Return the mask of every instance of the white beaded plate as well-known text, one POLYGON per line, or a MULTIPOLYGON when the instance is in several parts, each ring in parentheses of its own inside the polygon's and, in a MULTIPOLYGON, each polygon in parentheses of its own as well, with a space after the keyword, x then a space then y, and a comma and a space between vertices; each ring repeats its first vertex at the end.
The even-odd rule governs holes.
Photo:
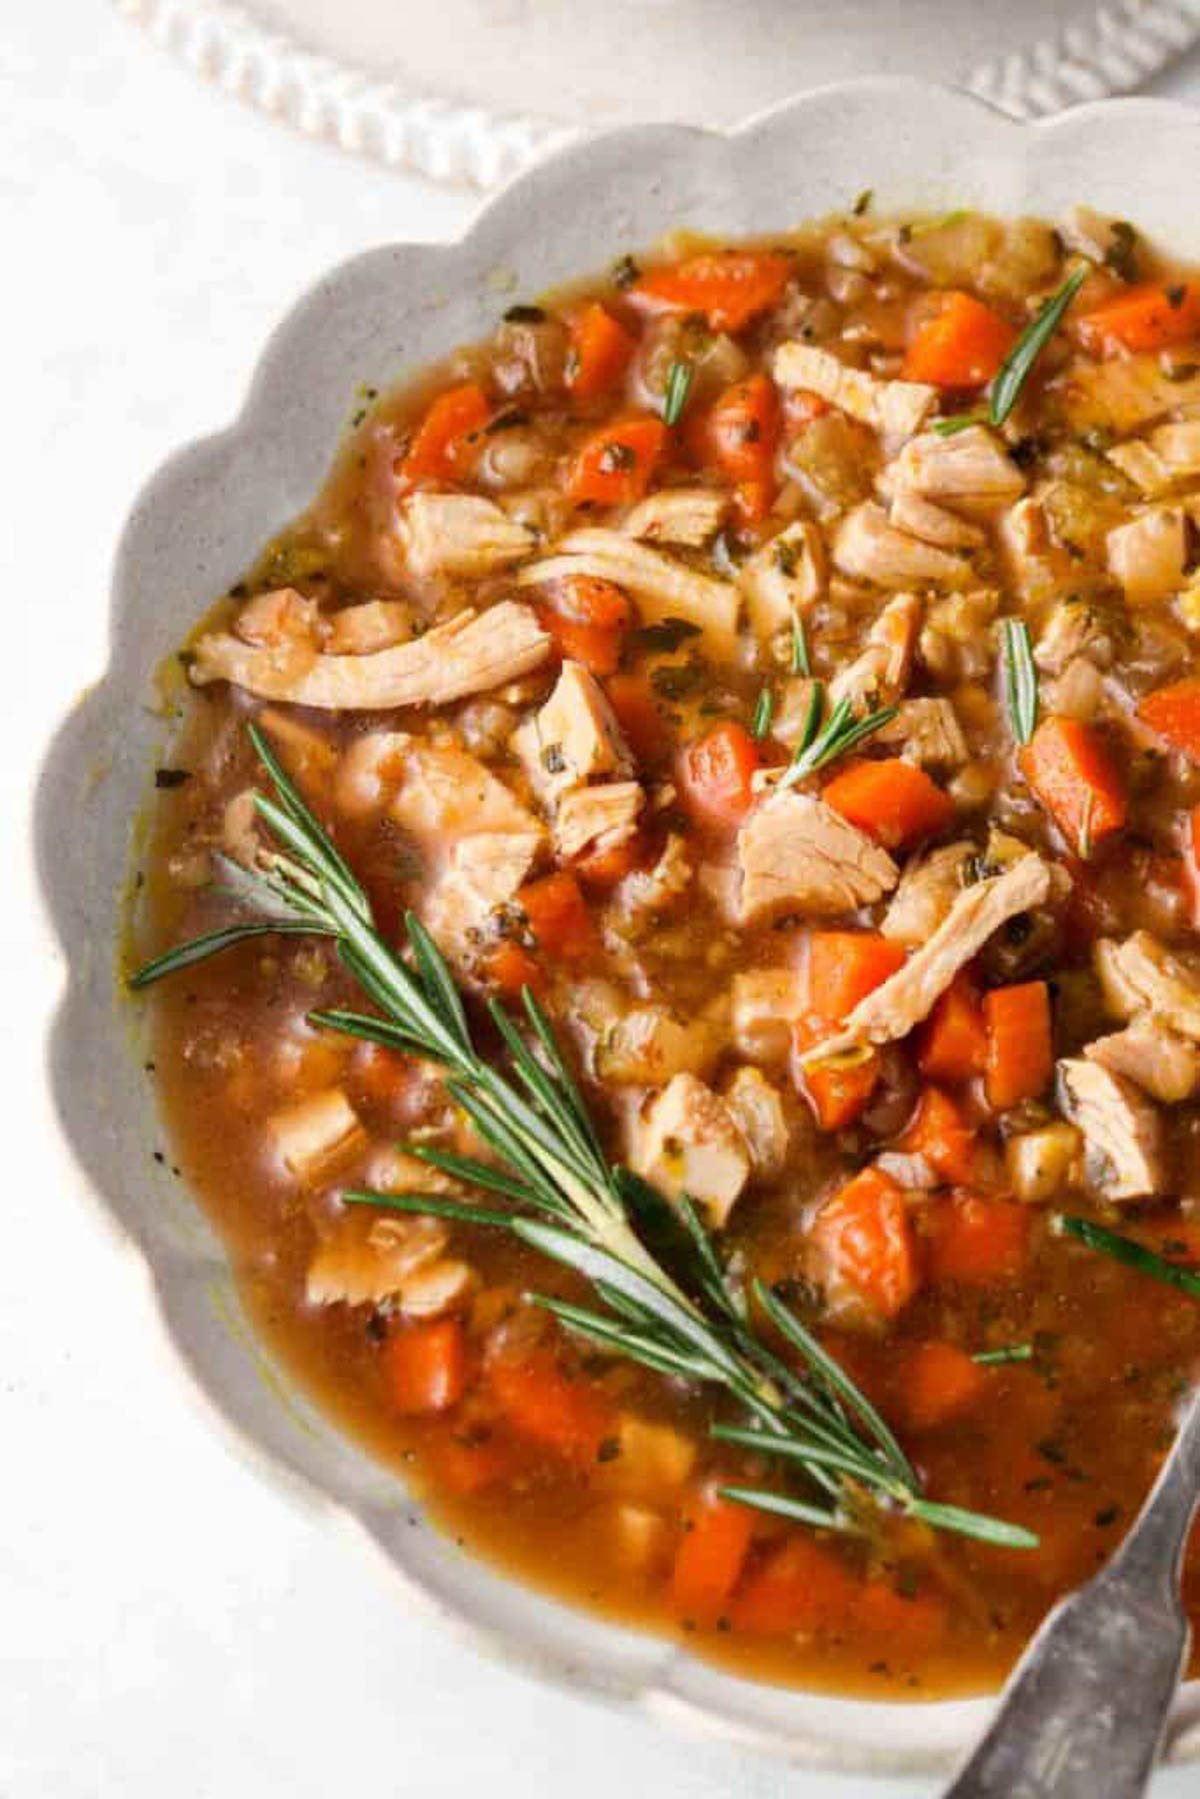
POLYGON ((541 154, 591 129, 656 120, 721 126, 775 105, 797 89, 851 76, 906 72, 958 83, 1015 117, 1029 119, 1137 87, 1200 38, 1200 0, 1006 0, 1004 7, 968 5, 958 0, 678 0, 611 0, 596 10, 565 0, 366 0, 113 0, 119 11, 143 25, 159 43, 225 90, 307 133, 393 166, 407 166, 440 180, 494 187, 541 154))

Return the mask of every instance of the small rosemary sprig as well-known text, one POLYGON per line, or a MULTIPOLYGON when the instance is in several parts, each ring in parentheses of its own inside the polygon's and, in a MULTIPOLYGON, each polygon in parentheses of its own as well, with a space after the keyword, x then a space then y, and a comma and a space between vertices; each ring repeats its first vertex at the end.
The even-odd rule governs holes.
POLYGON ((687 361, 676 359, 670 365, 665 386, 663 414, 663 422, 669 427, 674 427, 683 414, 694 378, 694 365, 687 361))
POLYGON ((504 1230, 590 1282, 594 1306, 533 1295, 569 1333, 656 1371, 722 1392, 742 1409, 746 1424, 720 1427, 713 1433, 777 1460, 804 1478, 804 1492, 738 1486, 725 1491, 742 1503, 828 1530, 862 1531, 868 1500, 934 1526, 1009 1547, 1031 1547, 1037 1539, 1020 1527, 924 1499, 916 1472, 882 1417, 809 1331, 759 1282, 752 1289, 757 1308, 799 1359, 800 1371, 781 1358, 759 1332, 688 1196, 671 1203, 628 1168, 610 1163, 548 1018, 528 988, 520 1024, 495 1000, 487 1009, 504 1048, 500 1060, 479 1052, 455 977, 417 917, 406 917, 411 965, 378 933, 367 895, 285 773, 261 732, 249 726, 275 795, 255 794, 256 810, 280 846, 259 870, 237 870, 237 894, 267 916, 182 946, 142 968, 130 983, 139 989, 240 939, 271 929, 311 930, 334 938, 340 960, 378 1012, 337 1008, 311 1013, 312 1024, 437 1062, 446 1072, 446 1089, 491 1153, 488 1161, 413 1143, 407 1153, 501 1203, 471 1203, 432 1193, 347 1192, 347 1201, 504 1230))
POLYGON ((1004 621, 1005 695, 1013 738, 1023 746, 1032 740, 1036 726, 1039 700, 1037 671, 1033 659, 1028 626, 1026 621, 1009 618, 1004 621))
POLYGON ((1200 1299, 1200 1270, 1170 1261, 1133 1239, 1110 1230, 1090 1220, 1075 1215, 1061 1215, 1057 1221, 1060 1231, 1077 1239, 1088 1247, 1138 1271, 1200 1299))
POLYGON ((775 709, 775 698, 773 689, 768 684, 760 690, 756 702, 751 725, 751 735, 758 741, 765 739, 770 731, 775 709))
POLYGON ((1068 308, 1090 271, 1091 265, 1085 262, 1071 274, 1041 308, 1010 350, 991 385, 989 405, 990 424, 998 427, 1006 422, 1016 405, 1022 390, 1047 344, 1058 328, 1068 308))
POLYGON ((857 718, 851 701, 845 697, 838 701, 822 725, 825 700, 824 684, 818 680, 813 686, 804 722, 792 761, 776 785, 775 791, 786 789, 830 764, 895 718, 898 711, 897 706, 885 706, 857 718))
POLYGON ((798 613, 793 613, 792 622, 792 640, 791 673, 796 676, 811 677, 812 671, 806 633, 803 620, 798 613))

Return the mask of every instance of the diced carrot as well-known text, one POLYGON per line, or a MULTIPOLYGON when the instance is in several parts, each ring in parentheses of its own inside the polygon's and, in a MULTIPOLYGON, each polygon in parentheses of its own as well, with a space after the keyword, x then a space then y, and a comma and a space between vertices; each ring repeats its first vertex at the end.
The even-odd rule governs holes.
POLYGON ((732 1608, 732 1623, 737 1630, 760 1636, 835 1634, 844 1627, 857 1594, 858 1583, 836 1554, 797 1534, 772 1551, 747 1579, 732 1608))
POLYGON ((917 1344, 904 1355, 898 1375, 898 1395, 906 1422, 915 1432, 936 1428, 974 1404, 986 1386, 986 1373, 965 1352, 946 1342, 931 1340, 917 1344))
POLYGON ((748 1553, 753 1535, 753 1514, 747 1507, 723 1499, 711 1487, 703 1489, 685 1508, 681 1535, 671 1578, 671 1606, 679 1616, 698 1622, 713 1623, 734 1591, 748 1553))
POLYGON ((398 471, 399 483, 406 489, 428 481, 451 482, 466 474, 473 448, 467 440, 487 422, 492 410, 482 389, 476 383, 467 383, 442 393, 431 404, 413 438, 398 471))
POLYGON ((537 994, 544 992, 545 980, 543 971, 532 955, 518 943, 510 940, 503 942, 484 959, 482 971, 486 980, 501 996, 517 999, 526 985, 537 994))
POLYGON ((589 437, 577 454, 568 480, 567 497, 575 504, 592 503, 607 506, 627 505, 643 497, 667 447, 669 432, 660 419, 644 414, 603 426, 589 437))
POLYGON ((983 1006, 988 1036, 986 1087, 989 1103, 999 1111, 1025 1100, 1037 1098, 1049 1083, 1053 1070, 1052 1023, 1048 984, 1036 981, 997 989, 985 994, 983 1006))
POLYGON ((598 675, 612 674, 618 666, 631 613, 628 600, 620 587, 602 578, 584 575, 563 577, 552 585, 548 603, 538 607, 539 620, 552 636, 563 658, 581 662, 591 673, 598 675))
POLYGON ((738 332, 758 315, 779 303, 793 269, 789 258, 776 254, 751 252, 710 252, 646 273, 626 292, 629 302, 650 312, 672 312, 703 315, 711 330, 738 332))
POLYGON ((606 1396, 586 1378, 568 1379, 561 1371, 552 1352, 543 1348, 521 1357, 503 1353, 487 1365, 491 1388, 517 1431, 581 1466, 594 1462, 601 1442, 611 1433, 613 1413, 606 1396))
POLYGON ((1183 282, 1176 284, 1155 282, 1136 285, 1078 319, 1076 330, 1083 345, 1094 353, 1110 353, 1115 350, 1150 351, 1183 343, 1200 335, 1200 282, 1183 282))
POLYGON ((822 800, 889 850, 896 850, 942 830, 955 818, 954 801, 919 768, 900 758, 858 761, 838 773, 823 789, 822 800))
POLYGON ((931 1278, 938 1282, 954 1280, 973 1286, 1014 1279, 1021 1274, 1027 1253, 1030 1216, 1028 1209, 1013 1202, 980 1198, 970 1194, 957 1194, 944 1200, 932 1215, 929 1266, 931 1278))
POLYGON ((512 1443, 502 1441, 493 1436, 474 1437, 469 1433, 453 1433, 432 1442, 425 1451, 441 1485, 456 1495, 469 1496, 510 1479, 518 1470, 519 1460, 512 1443))
POLYGON ((587 955, 594 947, 595 937, 591 919, 582 892, 574 875, 565 871, 557 871, 524 886, 516 895, 516 902, 524 912, 539 948, 545 955, 571 961, 587 955))
POLYGON ((906 1153, 921 1155, 947 1183, 964 1183, 972 1179, 976 1161, 976 1131, 957 1102, 940 1088, 931 1085, 922 1094, 912 1118, 897 1142, 897 1148, 906 1153))
POLYGON ((455 1319, 406 1326, 388 1337, 380 1355, 389 1401, 398 1412, 408 1415, 441 1413, 456 1405, 467 1385, 467 1351, 462 1327, 455 1319))
POLYGON ((987 1053, 987 1034, 978 993, 967 977, 960 974, 936 1003, 928 1021, 919 1034, 917 1052, 918 1067, 925 1078, 961 1085, 984 1071, 987 1053))
POLYGON ((897 1316, 921 1285, 918 1251, 904 1194, 897 1183, 877 1168, 867 1167, 823 1204, 811 1223, 810 1242, 830 1286, 848 1285, 869 1310, 887 1319, 897 1316))
POLYGON ((854 1623, 870 1642, 891 1644, 891 1654, 914 1655, 928 1652, 937 1647, 945 1635, 948 1623, 946 1607, 940 1596, 930 1592, 919 1592, 910 1596, 885 1580, 877 1579, 868 1582, 857 1590, 852 1607, 854 1623))
POLYGON ((775 495, 774 459, 779 435, 779 405, 775 388, 768 377, 760 372, 726 390, 706 413, 699 414, 688 434, 689 446, 702 462, 715 464, 734 486, 738 514, 746 523, 758 523, 769 510, 775 495))
POLYGON ((648 680, 641 674, 619 674, 607 681, 605 691, 626 742, 639 763, 653 762, 662 757, 669 745, 669 734, 661 709, 648 680))
POLYGON ((903 946, 877 932, 841 930, 813 930, 808 938, 808 1001, 811 1011, 832 1023, 841 1022, 849 1011, 905 963, 906 953, 903 946))
POLYGON ((937 295, 910 340, 902 370, 905 379, 948 389, 979 387, 993 378, 1015 341, 1017 332, 1003 318, 967 292, 951 291, 937 295))
POLYGON ((841 1058, 829 1063, 804 1066, 803 1054, 829 1036, 832 1027, 828 1019, 811 1014, 794 1022, 791 1067, 795 1088, 809 1104, 819 1128, 826 1131, 842 1130, 854 1121, 865 1108, 875 1088, 880 1073, 880 1059, 875 1051, 856 1052, 852 1057, 841 1058))
POLYGON ((761 765, 759 746, 740 723, 726 719, 686 746, 679 759, 680 802, 691 817, 714 828, 738 827, 754 801, 752 778, 761 765))
POLYGON ((596 850, 575 859, 572 866, 579 880, 586 886, 600 890, 611 889, 628 875, 646 865, 650 853, 643 833, 636 832, 623 842, 609 849, 596 850))
POLYGON ((1030 743, 1020 752, 1019 761, 1024 776, 1073 849, 1095 847, 1124 826, 1128 814, 1124 777, 1112 758, 1101 733, 1095 727, 1074 718, 1058 716, 1047 718, 1039 725, 1030 743))
POLYGON ((1175 683, 1153 691, 1144 697, 1138 707, 1138 715, 1145 724, 1173 748, 1181 751, 1194 761, 1200 761, 1200 677, 1187 677, 1175 683))
POLYGON ((569 320, 570 350, 567 363, 566 386, 576 399, 586 402, 597 399, 608 393, 622 379, 635 347, 634 340, 601 304, 593 301, 569 320))

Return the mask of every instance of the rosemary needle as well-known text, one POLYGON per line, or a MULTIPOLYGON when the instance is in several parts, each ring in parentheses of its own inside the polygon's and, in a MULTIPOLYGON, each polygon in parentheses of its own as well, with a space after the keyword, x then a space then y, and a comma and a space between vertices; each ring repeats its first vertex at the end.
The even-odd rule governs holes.
POLYGON ((878 1506, 996 1544, 1031 1548, 1038 1540, 1020 1527, 924 1499, 916 1473, 883 1418, 819 1342, 767 1288, 754 1287, 758 1309, 800 1365, 783 1360, 755 1328, 688 1196, 670 1202, 632 1171, 610 1162, 548 1017, 527 987, 519 1022, 496 1000, 487 1009, 504 1048, 498 1060, 480 1054, 456 979, 428 932, 413 913, 405 921, 411 964, 378 931, 367 895, 284 771, 263 734, 252 724, 249 732, 274 792, 255 795, 256 809, 279 846, 260 869, 239 871, 238 898, 257 907, 259 919, 181 946, 132 977, 140 987, 262 929, 310 930, 334 938, 340 961, 376 1010, 331 1009, 310 1014, 311 1024, 433 1060, 445 1070, 447 1092, 488 1148, 488 1160, 411 1143, 409 1154, 498 1203, 463 1201, 435 1193, 348 1192, 345 1201, 504 1230, 591 1283, 594 1306, 537 1297, 564 1329, 601 1349, 662 1373, 719 1391, 740 1410, 756 1449, 785 1463, 805 1484, 799 1495, 745 1486, 731 1490, 740 1502, 830 1530, 862 1530, 862 1496, 873 1493, 878 1506))
POLYGON ((671 363, 666 382, 664 398, 663 421, 669 427, 676 425, 684 411, 694 377, 694 366, 689 362, 677 359, 671 363))

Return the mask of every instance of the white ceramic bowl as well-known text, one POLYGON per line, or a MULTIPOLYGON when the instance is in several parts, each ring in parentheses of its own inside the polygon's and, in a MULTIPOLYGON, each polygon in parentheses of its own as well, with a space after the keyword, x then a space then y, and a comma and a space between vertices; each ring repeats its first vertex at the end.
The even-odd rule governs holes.
MULTIPOLYGON (((155 666, 318 487, 361 382, 383 388, 456 345, 486 335, 503 305, 594 269, 682 224, 721 234, 767 232, 840 207, 870 186, 879 210, 960 206, 1057 215, 1078 200, 1132 219, 1184 256, 1200 257, 1200 219, 1193 192, 1200 161, 1200 116, 1167 102, 1129 100, 1084 107, 1046 125, 1018 126, 964 95, 920 83, 882 79, 831 87, 800 98, 728 135, 681 127, 634 127, 591 141, 538 166, 498 198, 459 245, 381 247, 334 271, 297 305, 269 341, 240 419, 224 434, 180 451, 154 478, 134 506, 119 549, 114 579, 112 660, 103 680, 65 720, 45 763, 38 795, 38 844, 43 884, 71 970, 50 1047, 50 1068, 64 1128, 96 1192, 147 1258, 162 1306, 163 1345, 280 1489, 321 1501, 372 1537, 399 1575, 397 1603, 422 1595, 488 1646, 563 1681, 720 1734, 758 1740, 807 1762, 897 1770, 945 1764, 985 1722, 988 1701, 904 1705, 830 1699, 754 1684, 711 1669, 676 1645, 604 1624, 509 1583, 415 1519, 396 1477, 336 1434, 278 1368, 269 1369, 242 1316, 222 1248, 198 1208, 150 1152, 162 1139, 151 1085, 142 1071, 136 1017, 113 990, 113 952, 131 831, 167 726, 147 708, 155 666)), ((1196 1699, 1184 1693, 1176 1715, 1175 1752, 1200 1748, 1196 1699)))

